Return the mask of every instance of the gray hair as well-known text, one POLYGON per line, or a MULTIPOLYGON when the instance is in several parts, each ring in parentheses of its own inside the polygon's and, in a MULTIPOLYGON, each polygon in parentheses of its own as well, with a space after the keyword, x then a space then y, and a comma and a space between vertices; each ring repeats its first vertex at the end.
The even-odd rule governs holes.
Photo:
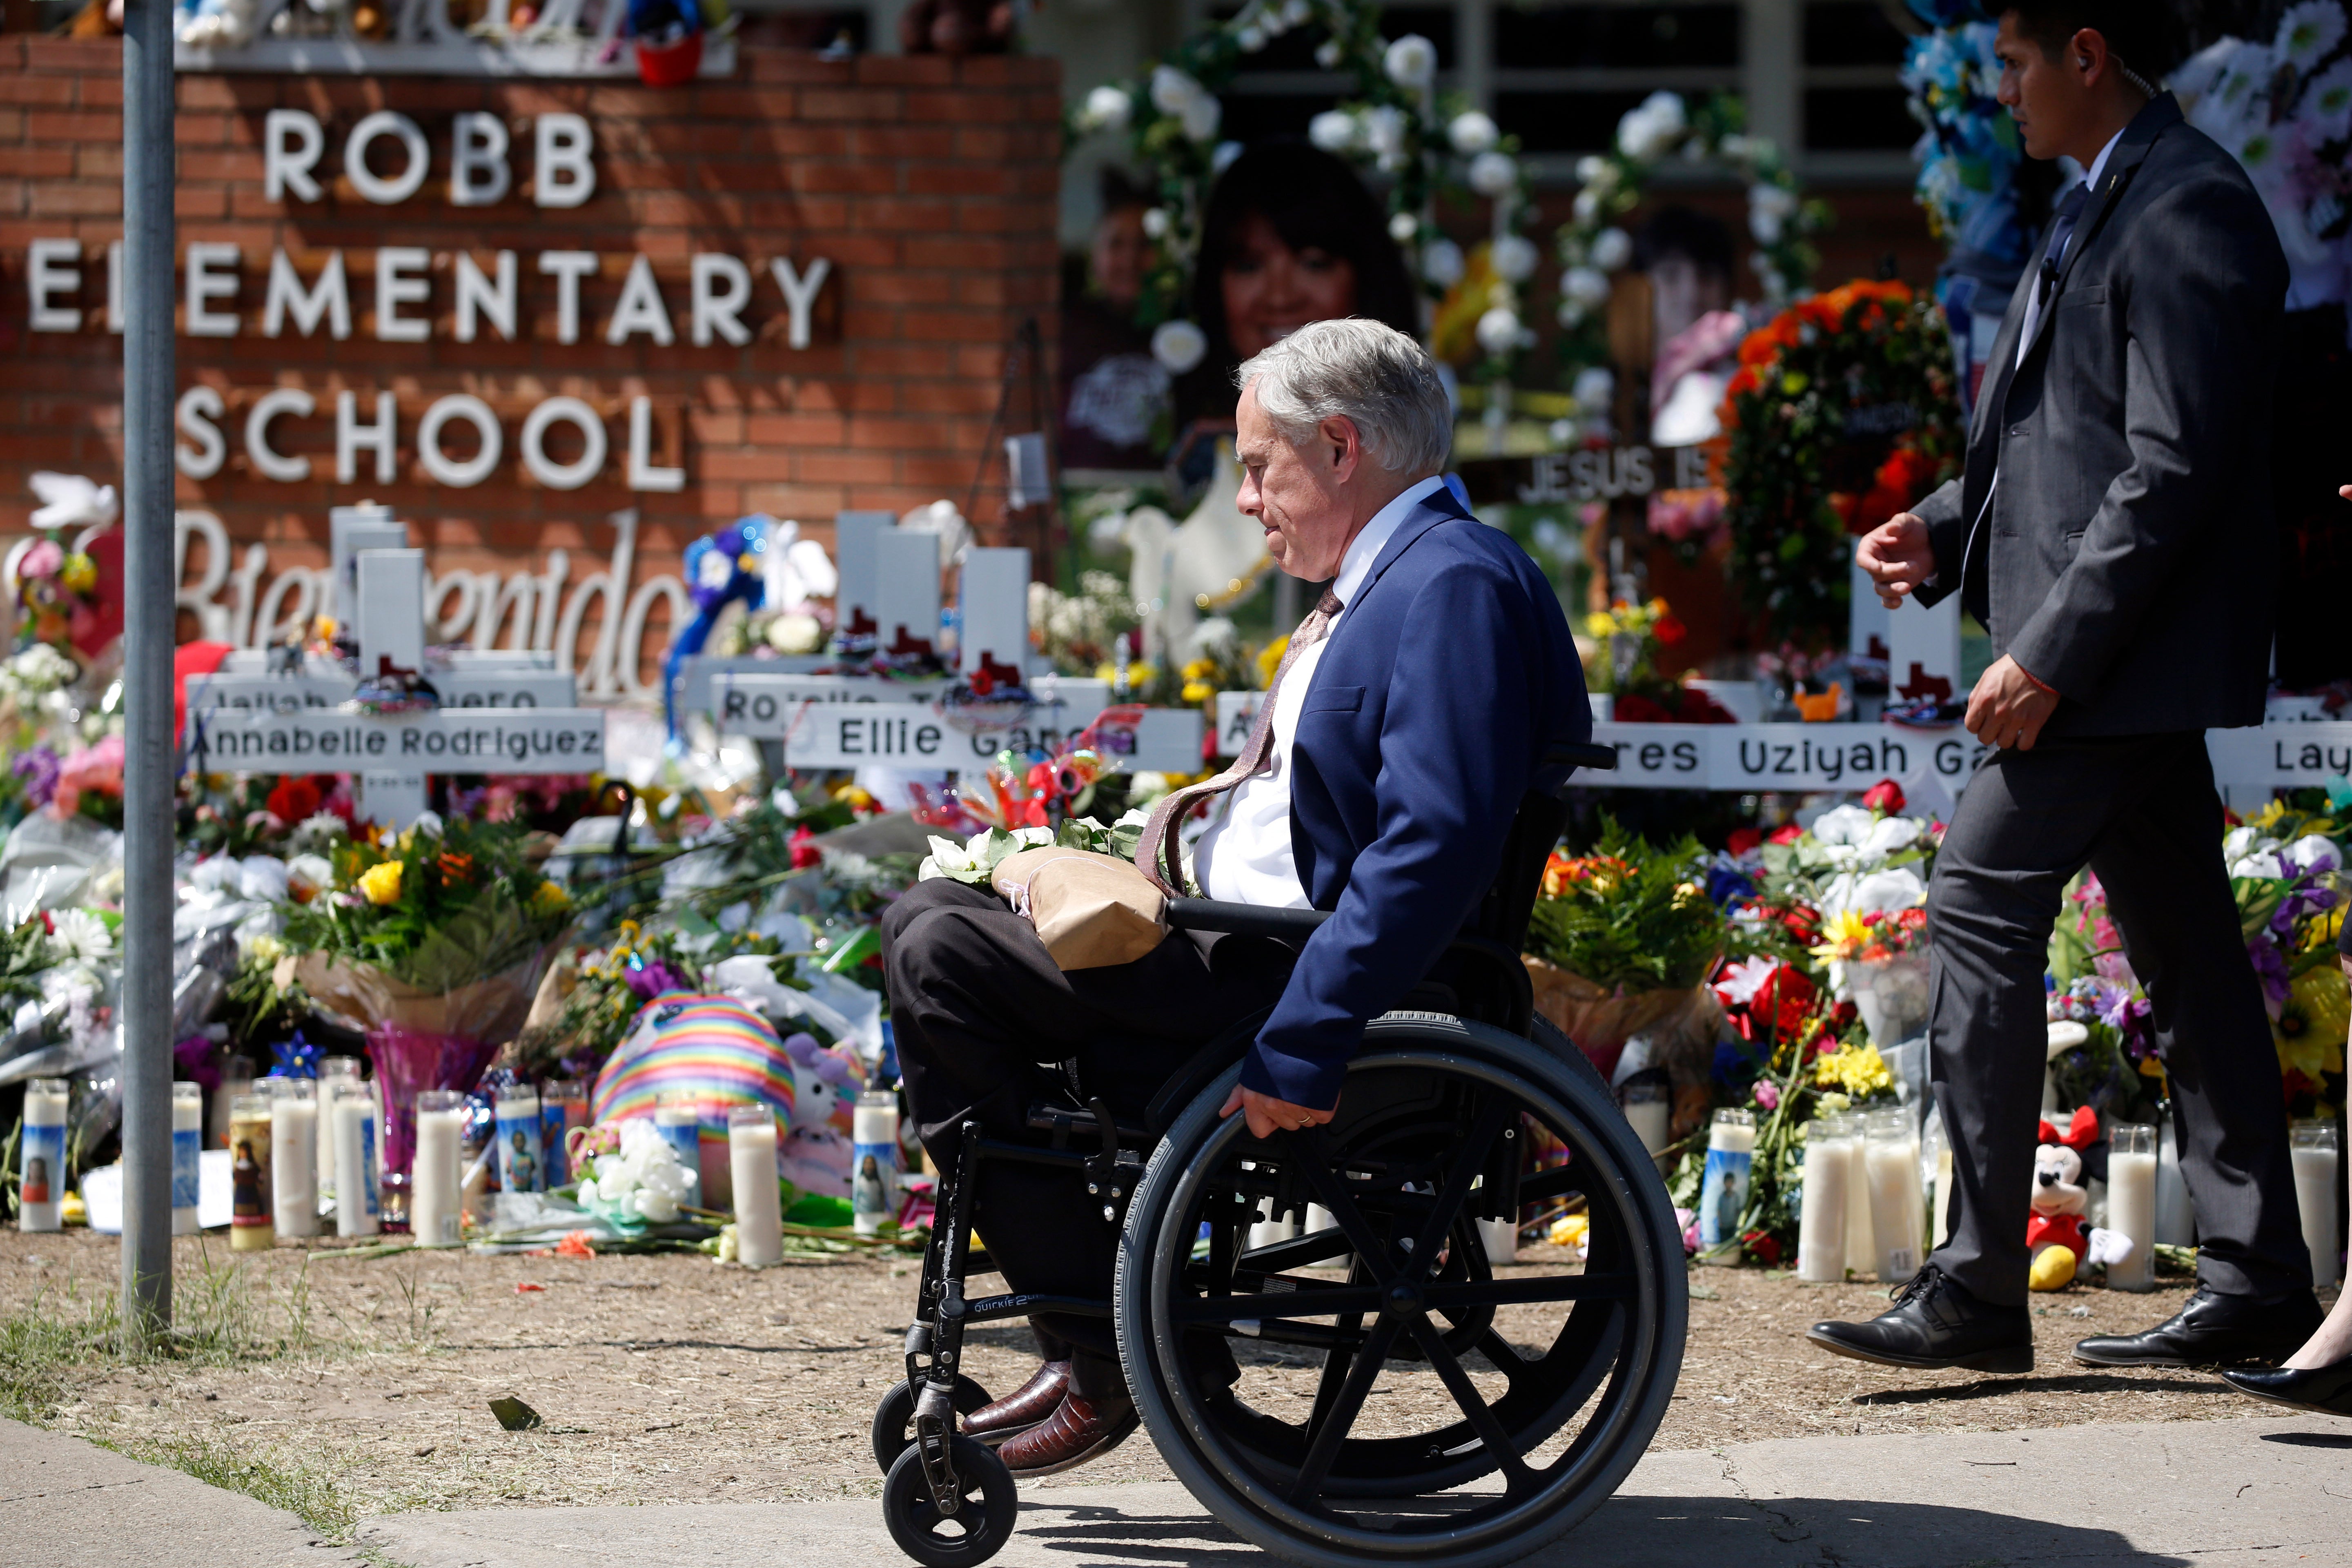
POLYGON ((1359 318, 1314 322, 1300 328, 1238 366, 1234 384, 1244 391, 1255 382, 1259 406, 1277 430, 1296 447, 1310 440, 1322 420, 1341 416, 1354 425, 1367 456, 1385 471, 1422 477, 1440 470, 1452 449, 1453 418, 1450 401, 1433 360, 1413 338, 1381 322, 1359 318))

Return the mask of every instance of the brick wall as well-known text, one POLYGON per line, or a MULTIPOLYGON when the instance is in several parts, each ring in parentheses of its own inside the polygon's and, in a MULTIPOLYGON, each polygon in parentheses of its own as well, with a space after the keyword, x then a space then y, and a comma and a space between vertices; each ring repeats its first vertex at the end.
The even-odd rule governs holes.
MULTIPOLYGON (((236 337, 178 337, 180 385, 218 388, 228 458, 209 479, 179 479, 179 504, 216 513, 236 542, 266 542, 272 571, 322 562, 328 507, 373 498, 412 521, 436 570, 534 570, 551 546, 572 552, 574 582, 611 548, 610 511, 639 508, 637 580, 676 568, 677 552, 698 533, 751 510, 828 526, 835 510, 963 499, 981 459, 1010 339, 1025 315, 1052 320, 1059 69, 1052 59, 869 58, 831 65, 802 52, 747 47, 734 79, 664 91, 610 82, 186 74, 178 79, 178 245, 224 241, 242 247, 236 337), (610 454, 601 477, 577 490, 547 490, 523 473, 517 439, 529 409, 553 395, 578 396, 604 416, 610 454), (390 207, 363 201, 342 173, 343 137, 362 116, 384 108, 408 115, 429 139, 432 172, 418 194, 390 207), (417 421, 439 396, 478 395, 499 416, 506 456, 479 486, 454 489, 429 481, 416 459, 417 421), (335 247, 345 251, 352 336, 261 335, 272 252, 281 247, 308 283, 335 247), (553 110, 586 115, 595 133, 596 195, 572 210, 533 205, 531 118, 553 110), (495 206, 454 207, 446 195, 453 115, 492 112, 509 125, 513 188, 495 206), (746 346, 688 342, 688 273, 695 252, 735 255, 754 278, 746 346), (499 248, 518 253, 519 337, 454 339, 456 252, 473 252, 486 273, 499 248), (432 251, 429 342, 377 342, 373 251, 383 245, 432 251), (261 147, 268 111, 306 109, 325 131, 319 203, 267 199, 261 147), (357 484, 334 483, 335 394, 349 389, 370 419, 379 390, 397 395, 397 478, 383 486, 364 454, 357 484), (242 440, 247 409, 274 386, 311 392, 319 414, 272 425, 275 447, 312 458, 310 479, 282 484, 254 471, 242 440), (607 346, 603 331, 635 256, 649 258, 678 341, 607 346), (831 261, 806 349, 793 350, 770 259, 831 261), (634 494, 624 482, 632 398, 651 399, 654 462, 685 468, 681 492, 634 494), (558 343, 556 283, 534 265, 549 250, 596 251, 601 268, 581 286, 579 342, 558 343)), ((106 330, 106 249, 121 233, 120 51, 115 43, 0 37, 0 533, 23 528, 33 468, 119 474, 120 338, 106 330), (50 301, 80 308, 80 331, 30 331, 27 263, 34 240, 79 239, 83 287, 50 301)), ((548 447, 559 463, 577 453, 576 437, 560 430, 548 447)), ((397 144, 381 141, 370 166, 397 172, 397 144)), ((474 438, 461 432, 443 444, 462 458, 474 438)))

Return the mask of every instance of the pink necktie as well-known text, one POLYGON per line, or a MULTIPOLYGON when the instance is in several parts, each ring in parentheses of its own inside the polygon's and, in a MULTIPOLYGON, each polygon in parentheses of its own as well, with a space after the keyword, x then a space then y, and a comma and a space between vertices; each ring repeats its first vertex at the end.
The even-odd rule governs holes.
POLYGON ((1303 653, 1328 637, 1331 623, 1343 606, 1328 588, 1293 634, 1259 706, 1251 731, 1235 761, 1222 773, 1170 793, 1154 805, 1138 845, 1134 861, 1146 877, 1170 897, 1182 896, 1183 878, 1175 828, 1194 805, 1227 792, 1264 770, 1272 750, 1272 731, 1276 699, 1284 678, 1303 653))

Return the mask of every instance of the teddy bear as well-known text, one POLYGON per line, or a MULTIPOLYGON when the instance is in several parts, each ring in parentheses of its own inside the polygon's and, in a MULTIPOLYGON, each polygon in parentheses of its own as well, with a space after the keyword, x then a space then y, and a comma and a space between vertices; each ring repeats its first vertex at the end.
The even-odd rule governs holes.
POLYGON ((2036 1291, 2055 1291, 2073 1282, 2080 1268, 2094 1264, 2111 1266, 2126 1260, 2135 1244, 2120 1233, 2086 1225, 2088 1194, 2083 1184, 2085 1153, 2100 1143, 2097 1111, 2089 1107, 2077 1108, 2063 1132, 2045 1119, 2041 1122, 2027 1237, 2031 1257, 2029 1286, 2036 1291))

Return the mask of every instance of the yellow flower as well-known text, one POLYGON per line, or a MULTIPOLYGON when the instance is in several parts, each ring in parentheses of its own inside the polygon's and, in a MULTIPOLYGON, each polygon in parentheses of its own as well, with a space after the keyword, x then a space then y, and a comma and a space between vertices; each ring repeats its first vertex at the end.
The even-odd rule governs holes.
POLYGON ((1814 1062, 1813 1081, 1816 1088, 1839 1089, 1851 1096, 1863 1096, 1892 1087, 1891 1074, 1874 1045, 1866 1044, 1860 1047, 1849 1047, 1823 1055, 1814 1062))
POLYGON ((1605 612, 1594 612, 1588 615, 1585 621, 1585 626, 1588 636, 1597 640, 1605 639, 1613 635, 1617 628, 1614 617, 1605 612))
POLYGON ((1565 1215, 1552 1226, 1549 1234, 1549 1240, 1553 1246, 1580 1247, 1586 1245, 1589 1235, 1590 1220, 1588 1214, 1565 1215))
POLYGON ((2273 1029, 2281 1065, 2316 1084, 2326 1073, 2342 1071, 2347 1028, 2352 1026, 2352 996, 2347 996, 2347 979, 2336 966, 2324 966, 2308 972, 2294 981, 2273 1029))
POLYGON ((2315 952, 2336 948, 2347 911, 2339 907, 2312 918, 2306 923, 2303 952, 2315 952))
POLYGON ((1216 667, 1214 661, 1207 658, 1198 658, 1183 666, 1181 673, 1185 680, 1195 682, 1203 680, 1214 674, 1216 667))
POLYGON ((1097 665, 1095 673, 1095 679, 1108 683, 1116 682, 1118 673, 1117 667, 1112 663, 1106 661, 1097 665))
POLYGON ((75 593, 88 595, 96 589, 98 579, 98 569, 95 561, 86 553, 77 552, 65 559, 60 569, 60 580, 65 587, 75 593))
POLYGON ((1812 955, 1825 961, 1840 960, 1849 957, 1871 940, 1871 928, 1868 921, 1854 910, 1844 910, 1832 917, 1824 923, 1822 943, 1810 950, 1812 955))
POLYGON ((532 913, 543 916, 550 915, 569 909, 571 902, 568 893, 562 886, 551 880, 543 881, 530 897, 530 904, 532 913))
POLYGON ((1202 679, 1194 679, 1187 681, 1181 692, 1181 700, 1188 704, 1207 702, 1216 696, 1216 689, 1211 684, 1202 679))
POLYGON ((1287 648, 1287 635, 1276 638, 1258 653, 1255 659, 1260 689, 1270 686, 1275 673, 1287 648))
POLYGON ((2274 797, 2250 819, 2250 825, 2259 828, 2268 828, 2278 821, 2288 810, 2287 804, 2284 800, 2274 797))
POLYGON ((372 905, 383 906, 396 902, 402 894, 403 863, 398 861, 384 861, 362 873, 358 879, 358 888, 372 905))

